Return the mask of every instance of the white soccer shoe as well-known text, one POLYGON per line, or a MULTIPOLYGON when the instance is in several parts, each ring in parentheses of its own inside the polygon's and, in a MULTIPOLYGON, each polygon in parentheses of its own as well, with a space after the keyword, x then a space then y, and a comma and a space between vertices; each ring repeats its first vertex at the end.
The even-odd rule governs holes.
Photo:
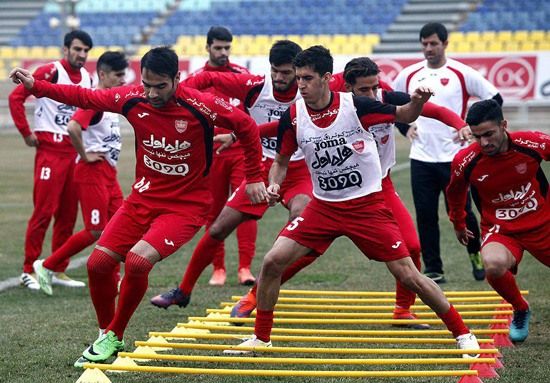
MULTIPOLYGON (((458 344, 458 348, 464 350, 480 350, 480 347, 474 334, 470 333, 457 336, 456 340, 458 344)), ((478 358, 481 354, 463 354, 463 358, 478 358)))
POLYGON ((23 286, 32 290, 40 290, 40 285, 36 278, 35 279, 35 275, 28 273, 22 273, 20 278, 20 282, 21 286, 23 286))
MULTIPOLYGON (((257 338, 254 334, 251 338, 238 345, 238 347, 250 347, 254 348, 259 347, 273 347, 271 341, 267 342, 264 342, 258 339, 257 338)), ((227 354, 245 354, 250 353, 255 351, 256 350, 251 350, 249 351, 245 350, 241 350, 230 349, 222 351, 227 354)))
POLYGON ((75 280, 72 279, 63 272, 59 272, 55 274, 54 273, 52 280, 52 284, 55 285, 59 285, 69 287, 85 287, 86 285, 84 282, 75 280))
POLYGON ((53 294, 52 287, 52 279, 54 272, 47 269, 42 265, 45 260, 38 260, 33 263, 33 267, 35 271, 41 289, 45 294, 50 296, 53 294))

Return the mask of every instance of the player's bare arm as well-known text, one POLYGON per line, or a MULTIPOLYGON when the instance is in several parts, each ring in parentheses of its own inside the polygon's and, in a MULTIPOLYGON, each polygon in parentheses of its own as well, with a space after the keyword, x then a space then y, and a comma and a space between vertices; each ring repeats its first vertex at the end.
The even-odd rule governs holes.
POLYGON ((31 134, 25 137, 24 136, 24 141, 27 146, 32 147, 37 147, 41 144, 40 143, 35 133, 31 133, 31 134))
POLYGON ((214 143, 219 143, 220 145, 216 152, 218 155, 237 141, 237 138, 234 133, 231 133, 227 134, 221 134, 217 135, 213 138, 214 143))
POLYGON ((280 197, 279 193, 280 187, 284 180, 288 169, 291 157, 282 155, 277 153, 269 173, 268 179, 269 185, 267 189, 267 200, 269 205, 272 206, 276 204, 280 197))
POLYGON ((461 230, 455 230, 455 234, 458 240, 461 244, 465 246, 468 244, 469 240, 474 238, 474 235, 469 229, 465 228, 461 230))
POLYGON ((28 89, 32 89, 34 85, 35 81, 33 76, 31 72, 25 69, 20 68, 17 68, 13 69, 9 76, 15 84, 19 84, 21 83, 28 89))
POLYGON ((96 153, 94 152, 86 153, 83 142, 82 137, 82 127, 76 120, 71 120, 67 125, 67 129, 70 138, 75 149, 81 157, 83 161, 87 163, 91 163, 103 161, 104 155, 103 153, 96 153))
POLYGON ((395 122, 410 123, 414 122, 420 115, 422 111, 424 105, 430 98, 434 93, 430 88, 424 87, 418 87, 411 95, 411 100, 408 104, 401 106, 397 106, 396 113, 395 122))

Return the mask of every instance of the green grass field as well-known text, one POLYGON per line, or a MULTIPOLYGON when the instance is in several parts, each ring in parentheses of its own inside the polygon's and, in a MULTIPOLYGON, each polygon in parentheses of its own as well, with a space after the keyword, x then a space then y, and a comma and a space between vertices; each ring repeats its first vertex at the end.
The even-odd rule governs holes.
MULTIPOLYGON (((0 382, 53 382, 57 383, 76 382, 82 371, 71 366, 79 355, 97 336, 96 319, 87 288, 75 289, 56 287, 52 298, 18 286, 0 292, 0 382)), ((198 238, 194 239, 171 257, 156 265, 151 274, 149 287, 144 300, 136 312, 125 335, 127 351, 133 351, 135 340, 148 340, 148 331, 169 331, 179 322, 187 322, 187 316, 203 316, 206 308, 219 308, 220 301, 228 301, 232 295, 243 294, 248 290, 236 283, 236 240, 234 234, 226 242, 228 281, 224 287, 211 287, 207 283, 211 273, 211 267, 200 279, 187 309, 171 308, 165 311, 148 304, 150 297, 172 288, 180 281, 198 238)), ((32 211, 32 175, 34 152, 25 146, 18 135, 0 135, 0 262, 0 281, 19 276, 22 271, 24 237, 27 223, 32 211)), ((520 288, 531 290, 530 304, 533 309, 530 336, 526 343, 513 349, 504 349, 502 361, 506 369, 497 371, 502 377, 497 382, 550 382, 550 366, 545 356, 550 350, 549 330, 550 310, 548 279, 549 270, 527 255, 521 265, 518 279, 520 288)), ((395 282, 382 264, 367 261, 348 239, 339 239, 323 257, 287 284, 288 288, 318 290, 356 290, 393 291, 395 282)), ((441 219, 443 256, 448 283, 442 286, 444 290, 490 290, 487 282, 475 282, 471 274, 471 267, 464 248, 456 241, 451 224, 443 215, 441 219)), ((258 381, 267 382, 353 382, 359 378, 321 378, 233 377, 198 375, 180 375, 144 373, 108 374, 113 383, 134 382, 222 382, 226 383, 258 381)), ((347 370, 461 369, 457 366, 438 365, 421 367, 407 366, 296 366, 179 362, 158 363, 158 365, 186 367, 259 369, 347 370)), ((272 245, 277 234, 287 220, 287 211, 279 206, 270 210, 259 224, 256 256, 252 266, 254 274, 259 270, 263 256, 272 245)), ((124 147, 120 164, 120 183, 126 196, 132 181, 134 161, 133 136, 124 136, 124 147)), ((410 211, 414 212, 408 170, 392 174, 396 188, 410 211)), ((457 382, 459 378, 371 378, 371 382, 457 382)), ((408 144, 400 137, 398 141, 398 163, 407 162, 408 144)), ((88 280, 85 266, 68 272, 75 279, 88 280)), ((393 347, 389 345, 369 344, 365 345, 341 344, 333 347, 393 347)), ((47 233, 43 255, 49 255, 51 233, 47 233)), ((214 352, 185 351, 186 354, 218 355, 214 352)), ((309 347, 321 346, 305 342, 287 345, 309 347)), ((199 341, 199 343, 234 343, 230 341, 199 341)), ((284 357, 299 357, 303 355, 285 353, 284 357)), ((82 224, 80 217, 75 230, 81 230, 82 224)), ((89 255, 90 249, 76 257, 89 255)), ((327 355, 336 358, 347 357, 340 355, 327 355)), ((333 325, 322 328, 344 328, 333 325)), ((388 327, 374 326, 369 328, 383 329, 388 327)))

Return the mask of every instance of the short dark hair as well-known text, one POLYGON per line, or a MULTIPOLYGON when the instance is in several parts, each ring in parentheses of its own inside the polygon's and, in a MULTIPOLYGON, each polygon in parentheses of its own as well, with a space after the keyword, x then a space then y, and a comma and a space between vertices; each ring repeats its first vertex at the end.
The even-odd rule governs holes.
POLYGON ((333 73, 333 58, 331 54, 329 49, 319 45, 316 45, 304 50, 297 54, 293 61, 293 67, 298 68, 308 67, 310 68, 321 76, 327 73, 333 73))
POLYGON ((212 44, 214 39, 218 40, 223 41, 231 42, 233 40, 233 36, 230 31, 226 28, 224 27, 218 26, 216 27, 211 27, 207 34, 207 45, 211 45, 212 44))
POLYGON ((425 24, 422 28, 420 32, 420 39, 428 37, 436 33, 440 41, 444 43, 448 38, 448 32, 446 28, 443 24, 436 22, 432 22, 425 24))
POLYGON ((115 51, 107 51, 100 56, 97 62, 97 69, 98 73, 101 70, 107 73, 113 71, 121 71, 129 67, 129 62, 123 52, 115 51))
POLYGON ((81 30, 73 30, 65 35, 64 38, 64 46, 68 48, 70 48, 72 43, 75 39, 77 39, 81 41, 87 46, 91 49, 93 47, 93 43, 92 39, 89 34, 81 30))
POLYGON ((171 47, 167 46, 161 46, 150 49, 141 59, 141 71, 145 70, 150 71, 158 75, 168 77, 174 80, 179 70, 179 60, 177 55, 171 47))
POLYGON ((288 40, 279 40, 274 43, 271 48, 269 54, 269 60, 270 64, 277 66, 290 63, 291 64, 298 53, 302 52, 302 48, 296 43, 292 41, 288 40))
POLYGON ((493 121, 499 125, 503 122, 501 121, 504 120, 502 108, 497 101, 493 99, 488 99, 490 100, 485 100, 476 102, 471 106, 468 112, 466 119, 466 123, 471 126, 480 124, 487 121, 493 121))
POLYGON ((344 70, 343 75, 344 81, 352 86, 356 84, 357 78, 373 76, 374 75, 378 75, 381 71, 377 65, 374 61, 367 57, 361 57, 353 59, 347 63, 344 70))

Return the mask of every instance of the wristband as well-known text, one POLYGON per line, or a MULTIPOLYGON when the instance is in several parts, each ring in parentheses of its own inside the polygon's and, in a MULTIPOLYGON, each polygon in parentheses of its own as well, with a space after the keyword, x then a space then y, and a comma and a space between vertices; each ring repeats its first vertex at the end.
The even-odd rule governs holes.
POLYGON ((235 134, 231 132, 230 135, 233 141, 234 144, 237 140, 237 138, 235 134))

